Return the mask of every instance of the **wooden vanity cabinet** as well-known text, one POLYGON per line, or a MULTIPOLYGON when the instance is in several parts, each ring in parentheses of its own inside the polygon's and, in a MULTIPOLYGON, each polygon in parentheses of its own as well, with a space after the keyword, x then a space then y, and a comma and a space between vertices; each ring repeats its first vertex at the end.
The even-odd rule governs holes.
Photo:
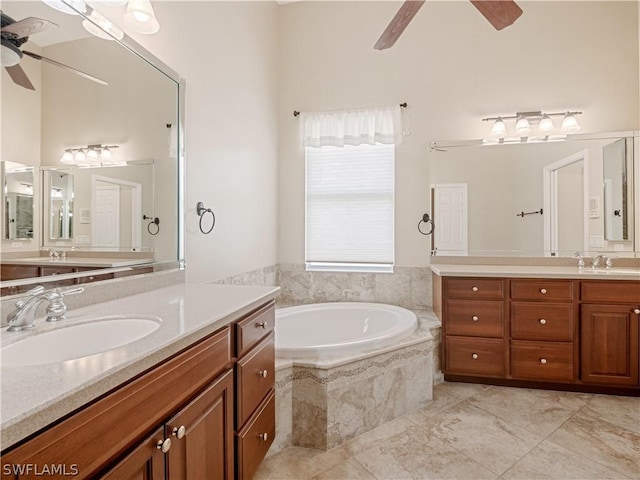
POLYGON ((63 465, 68 471, 75 471, 74 479, 99 478, 112 480, 141 479, 193 480, 198 479, 232 480, 252 477, 266 454, 275 434, 274 373, 274 303, 270 302, 259 309, 178 353, 19 444, 2 453, 2 478, 20 479, 43 478, 34 471, 26 475, 9 474, 15 465, 63 465), (259 329, 261 333, 249 343, 244 341, 238 331, 249 327, 259 329))
POLYGON ((581 380, 585 383, 603 385, 640 386, 639 369, 639 361, 640 335, 639 331, 640 313, 640 282, 622 283, 613 281, 605 282, 581 282, 581 380))
POLYGON ((441 277, 434 275, 434 310, 442 321, 442 368, 446 380, 472 381, 508 385, 540 387, 640 395, 640 331, 640 281, 606 280, 491 278, 441 277))

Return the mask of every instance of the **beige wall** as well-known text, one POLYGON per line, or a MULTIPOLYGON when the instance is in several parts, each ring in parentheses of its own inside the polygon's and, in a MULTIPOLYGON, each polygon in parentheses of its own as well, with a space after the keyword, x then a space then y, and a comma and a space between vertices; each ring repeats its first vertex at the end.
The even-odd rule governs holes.
MULTIPOLYGON (((162 29, 153 36, 133 35, 138 42, 186 78, 186 197, 185 201, 187 281, 193 282, 219 279, 276 263, 276 231, 277 217, 276 200, 278 167, 276 101, 277 21, 278 6, 273 2, 154 2, 154 8, 162 29), (213 209, 217 218, 215 229, 208 235, 200 234, 195 207, 198 201, 213 209)), ((120 23, 121 9, 99 7, 107 15, 120 23)))
POLYGON ((482 138, 488 125, 481 117, 533 110, 562 111, 570 108, 585 112, 580 118, 584 132, 640 129, 638 71, 638 2, 519 2, 525 13, 513 26, 497 33, 469 2, 449 2, 427 1, 393 49, 380 52, 371 48, 401 3, 397 2, 301 2, 280 6, 280 64, 278 113, 280 150, 278 243, 280 262, 300 263, 304 261, 304 152, 298 147, 297 124, 291 110, 317 110, 409 102, 408 114, 411 119, 411 134, 396 151, 396 264, 406 266, 428 265, 429 238, 418 234, 416 224, 429 207, 427 153, 430 139, 482 138))

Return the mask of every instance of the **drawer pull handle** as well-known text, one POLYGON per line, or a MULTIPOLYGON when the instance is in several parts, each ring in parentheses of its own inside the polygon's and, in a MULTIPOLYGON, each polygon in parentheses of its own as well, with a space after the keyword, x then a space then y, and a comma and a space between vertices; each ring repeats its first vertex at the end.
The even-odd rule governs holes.
POLYGON ((541 358, 540 361, 541 364, 545 365, 547 362, 548 361, 544 358, 541 358))
POLYGON ((259 373, 258 373, 261 378, 267 378, 268 374, 268 372, 265 368, 264 370, 260 370, 259 373))
POLYGON ((164 439, 166 440, 158 440, 156 447, 157 449, 162 451, 162 453, 167 453, 169 450, 171 446, 171 439, 169 438, 164 439))
POLYGON ((476 353, 472 353, 472 358, 474 359, 478 359, 479 355, 476 353))
POLYGON ((539 322, 541 325, 545 325, 547 323, 546 319, 542 318, 540 320, 539 318, 539 322))
POLYGON ((480 318, 476 315, 473 315, 472 317, 472 321, 477 322, 479 319, 480 318))
POLYGON ((258 436, 261 441, 266 442, 268 439, 268 433, 260 433, 258 436))
POLYGON ((541 288, 540 291, 541 294, 545 294, 547 293, 547 289, 545 288, 541 288))
POLYGON ((259 323, 256 326, 263 329, 266 329, 268 325, 268 322, 266 321, 259 323))
POLYGON ((636 308, 635 307, 634 312, 636 315, 640 315, 640 308, 636 308))
POLYGON ((178 438, 178 439, 182 439, 184 436, 186 432, 186 429, 184 425, 183 425, 179 427, 174 427, 172 431, 172 435, 178 438))
POLYGON ((472 289, 473 292, 476 292, 480 289, 476 286, 473 286, 472 289))

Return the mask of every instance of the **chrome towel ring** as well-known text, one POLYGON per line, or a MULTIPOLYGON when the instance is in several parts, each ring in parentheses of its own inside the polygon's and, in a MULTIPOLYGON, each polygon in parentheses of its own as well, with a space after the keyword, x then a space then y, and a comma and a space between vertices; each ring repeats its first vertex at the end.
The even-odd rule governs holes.
POLYGON ((200 218, 199 223, 199 227, 200 231, 204 234, 209 234, 213 229, 215 225, 216 219, 214 212, 210 208, 206 208, 202 201, 197 203, 196 211, 200 218), (212 218, 212 223, 209 229, 205 231, 203 228, 203 219, 206 213, 210 213, 212 218))
POLYGON ((433 233, 434 227, 434 223, 433 221, 428 214, 425 213, 422 218, 419 222, 417 227, 419 232, 423 235, 429 235, 433 233), (421 229, 421 225, 424 224, 430 225, 430 229, 426 232, 421 229))

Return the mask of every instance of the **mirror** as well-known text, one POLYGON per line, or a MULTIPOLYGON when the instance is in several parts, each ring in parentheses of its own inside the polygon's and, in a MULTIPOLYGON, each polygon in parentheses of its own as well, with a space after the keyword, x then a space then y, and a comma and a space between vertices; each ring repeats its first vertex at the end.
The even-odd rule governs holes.
POLYGON ((484 144, 480 141, 434 142, 429 156, 432 182, 432 215, 435 225, 432 250, 437 255, 571 256, 576 252, 614 252, 619 256, 633 256, 637 248, 634 237, 633 167, 638 168, 638 156, 634 154, 636 131, 609 134, 571 135, 560 141, 523 142, 504 144, 484 144))
POLYGON ((30 166, 8 161, 2 161, 2 167, 4 191, 4 238, 9 240, 34 239, 34 168, 30 166))
MULTIPOLYGON (((56 27, 30 34, 27 42, 18 47, 72 67, 104 81, 105 85, 25 54, 18 63, 33 85, 34 91, 20 86, 2 68, 2 136, 13 140, 2 144, 2 157, 35 166, 37 190, 31 230, 34 241, 27 245, 2 244, 2 262, 22 256, 48 258, 47 249, 69 252, 68 257, 89 256, 93 258, 127 258, 131 266, 139 258, 145 274, 150 264, 178 266, 182 264, 183 255, 181 203, 183 175, 182 144, 180 133, 184 101, 184 86, 177 74, 125 35, 116 40, 104 32, 97 37, 81 26, 95 10, 81 1, 73 1, 74 8, 85 11, 82 15, 62 13, 42 2, 10 0, 2 2, 2 12, 16 21, 29 17, 36 17, 56 23, 56 27)), ((5 225, 4 240, 12 234, 5 225)), ((2 287, 9 279, 3 276, 2 287)))

